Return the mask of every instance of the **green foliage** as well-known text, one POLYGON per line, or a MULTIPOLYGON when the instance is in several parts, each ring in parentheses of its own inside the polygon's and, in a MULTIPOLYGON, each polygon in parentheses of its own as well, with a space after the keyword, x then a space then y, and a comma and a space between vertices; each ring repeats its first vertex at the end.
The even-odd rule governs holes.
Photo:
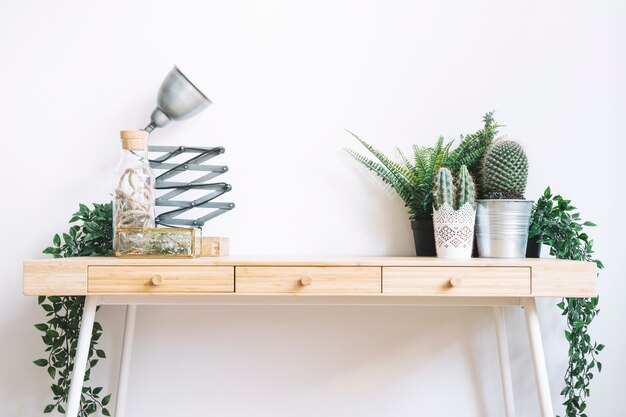
MULTIPOLYGON (((557 305, 568 322, 565 337, 569 344, 568 354, 569 362, 564 378, 565 386, 560 394, 566 399, 563 404, 566 408, 566 417, 586 417, 586 400, 590 393, 589 385, 594 375, 594 369, 602 370, 602 363, 597 360, 597 355, 604 349, 604 345, 592 342, 588 332, 588 327, 599 312, 598 305, 598 298, 565 298, 557 305)), ((580 215, 570 201, 559 195, 553 196, 549 186, 534 207, 529 232, 529 238, 537 237, 540 242, 550 246, 550 254, 561 259, 595 262, 599 269, 605 268, 602 262, 593 257, 593 242, 583 228, 596 226, 592 222, 580 220, 580 215)))
POLYGON ((446 203, 451 207, 454 207, 454 198, 455 192, 452 175, 449 169, 441 167, 438 172, 435 180, 434 191, 434 205, 437 210, 446 203))
POLYGON ((507 140, 498 140, 491 145, 484 157, 484 164, 482 192, 486 198, 507 199, 523 199, 526 187, 528 174, 528 160, 522 146, 518 142, 507 140))
MULTIPOLYGON (((71 372, 73 368, 84 304, 84 297, 39 296, 38 302, 46 313, 47 322, 36 324, 35 328, 42 333, 42 339, 46 347, 47 357, 33 361, 37 366, 44 367, 53 381, 51 388, 53 395, 52 402, 44 408, 43 413, 59 412, 65 414, 64 405, 67 401, 71 379, 71 372)), ((57 233, 53 239, 53 246, 46 248, 43 252, 58 258, 77 256, 109 256, 113 255, 112 228, 112 203, 94 205, 93 211, 82 203, 78 212, 72 216, 70 223, 79 222, 70 228, 69 232, 63 234, 63 240, 57 233)), ((91 387, 85 386, 82 393, 78 417, 85 417, 95 413, 100 409, 103 415, 111 415, 106 407, 111 398, 111 394, 101 397, 102 387, 91 387)), ((101 358, 106 358, 105 352, 97 347, 103 330, 101 324, 95 321, 92 336, 84 382, 89 382, 91 371, 101 358)))
POLYGON ((414 161, 412 162, 400 151, 403 165, 398 164, 353 133, 349 131, 378 161, 371 160, 347 148, 347 152, 366 167, 375 173, 395 190, 405 203, 409 210, 411 220, 424 220, 429 218, 432 213, 432 184, 434 176, 447 157, 451 143, 444 144, 443 138, 439 138, 434 147, 430 148, 413 145, 414 161))
POLYGON ((452 151, 445 165, 451 169, 454 175, 458 175, 462 165, 466 166, 469 172, 474 179, 478 196, 483 196, 480 187, 482 183, 482 172, 485 154, 495 139, 498 133, 498 129, 503 126, 497 124, 493 117, 494 112, 492 111, 484 115, 483 119, 484 127, 473 133, 465 136, 461 136, 461 140, 457 148, 452 151))
POLYGON ((53 238, 53 246, 46 248, 42 253, 49 254, 56 258, 80 256, 113 256, 114 254, 112 243, 113 234, 112 223, 112 203, 100 204, 95 203, 92 211, 84 204, 79 204, 79 211, 73 214, 70 223, 80 222, 70 227, 68 233, 63 233, 62 237, 57 233, 53 238))
POLYGON ((449 167, 453 174, 458 174, 462 165, 466 165, 471 175, 479 175, 484 153, 493 140, 499 127, 493 119, 493 111, 483 116, 484 127, 475 133, 462 137, 459 145, 454 151, 450 152, 453 141, 445 142, 444 137, 439 137, 433 147, 421 147, 413 144, 413 156, 410 160, 403 152, 398 149, 402 164, 396 162, 353 133, 349 131, 376 159, 371 159, 349 149, 345 150, 355 159, 377 175, 394 189, 402 199, 409 210, 410 220, 426 220, 431 218, 433 203, 433 185, 434 177, 441 167, 449 167))
POLYGON ((458 176, 457 185, 457 189, 458 201, 457 208, 459 208, 466 204, 470 204, 472 207, 476 207, 475 194, 475 185, 473 180, 466 166, 462 165, 458 176))

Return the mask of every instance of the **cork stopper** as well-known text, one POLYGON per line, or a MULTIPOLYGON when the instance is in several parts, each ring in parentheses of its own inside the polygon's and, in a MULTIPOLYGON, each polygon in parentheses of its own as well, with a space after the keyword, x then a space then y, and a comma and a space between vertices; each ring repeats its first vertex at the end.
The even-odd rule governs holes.
POLYGON ((120 134, 123 149, 128 150, 145 150, 147 146, 149 134, 147 131, 141 130, 122 130, 120 134))

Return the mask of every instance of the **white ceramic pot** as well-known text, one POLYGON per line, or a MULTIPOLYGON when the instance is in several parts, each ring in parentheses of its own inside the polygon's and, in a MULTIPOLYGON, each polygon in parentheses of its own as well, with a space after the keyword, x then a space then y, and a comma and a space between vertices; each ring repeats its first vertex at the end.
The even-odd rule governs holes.
POLYGON ((433 209, 433 222, 437 257, 459 259, 471 259, 474 236, 474 229, 476 213, 476 209, 469 204, 465 204, 456 211, 449 204, 445 204, 439 209, 433 209))

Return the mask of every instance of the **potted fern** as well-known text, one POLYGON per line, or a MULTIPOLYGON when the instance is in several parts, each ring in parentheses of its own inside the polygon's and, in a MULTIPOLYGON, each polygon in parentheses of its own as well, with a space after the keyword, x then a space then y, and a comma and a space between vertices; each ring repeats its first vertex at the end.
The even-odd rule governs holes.
POLYGON ((472 254, 476 208, 475 191, 474 182, 465 165, 462 165, 455 185, 450 169, 440 167, 435 181, 434 196, 433 221, 437 256, 443 258, 470 259, 472 254))
POLYGON ((409 159, 403 152, 398 149, 401 162, 396 162, 374 147, 360 138, 356 134, 349 132, 375 159, 371 159, 350 149, 345 149, 348 153, 367 168, 379 176, 381 180, 393 188, 402 199, 409 211, 409 217, 413 232, 416 251, 417 256, 436 256, 433 222, 433 183, 435 176, 441 167, 448 167, 453 175, 457 175, 464 164, 473 178, 479 178, 484 154, 496 136, 499 126, 493 118, 493 112, 489 112, 483 118, 484 126, 476 132, 461 137, 458 147, 451 151, 453 141, 445 142, 444 137, 439 137, 433 147, 423 147, 413 144, 413 156, 409 159))
POLYGON ((528 160, 523 148, 519 143, 509 140, 498 140, 493 143, 486 153, 484 159, 482 183, 482 194, 485 198, 477 200, 476 234, 479 257, 496 258, 525 258, 528 236, 528 231, 533 201, 524 199, 524 194, 527 182, 528 170, 528 160))

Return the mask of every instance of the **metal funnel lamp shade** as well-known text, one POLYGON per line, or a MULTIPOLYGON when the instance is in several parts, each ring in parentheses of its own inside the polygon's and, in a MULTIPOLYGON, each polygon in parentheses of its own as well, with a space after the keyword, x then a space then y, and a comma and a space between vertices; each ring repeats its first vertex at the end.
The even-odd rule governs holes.
POLYGON ((183 120, 191 117, 199 113, 207 107, 211 102, 198 88, 194 86, 188 78, 175 66, 168 74, 163 81, 160 86, 157 98, 157 106, 151 115, 151 121, 144 131, 151 132, 156 128, 160 128, 165 126, 172 120, 183 120))

